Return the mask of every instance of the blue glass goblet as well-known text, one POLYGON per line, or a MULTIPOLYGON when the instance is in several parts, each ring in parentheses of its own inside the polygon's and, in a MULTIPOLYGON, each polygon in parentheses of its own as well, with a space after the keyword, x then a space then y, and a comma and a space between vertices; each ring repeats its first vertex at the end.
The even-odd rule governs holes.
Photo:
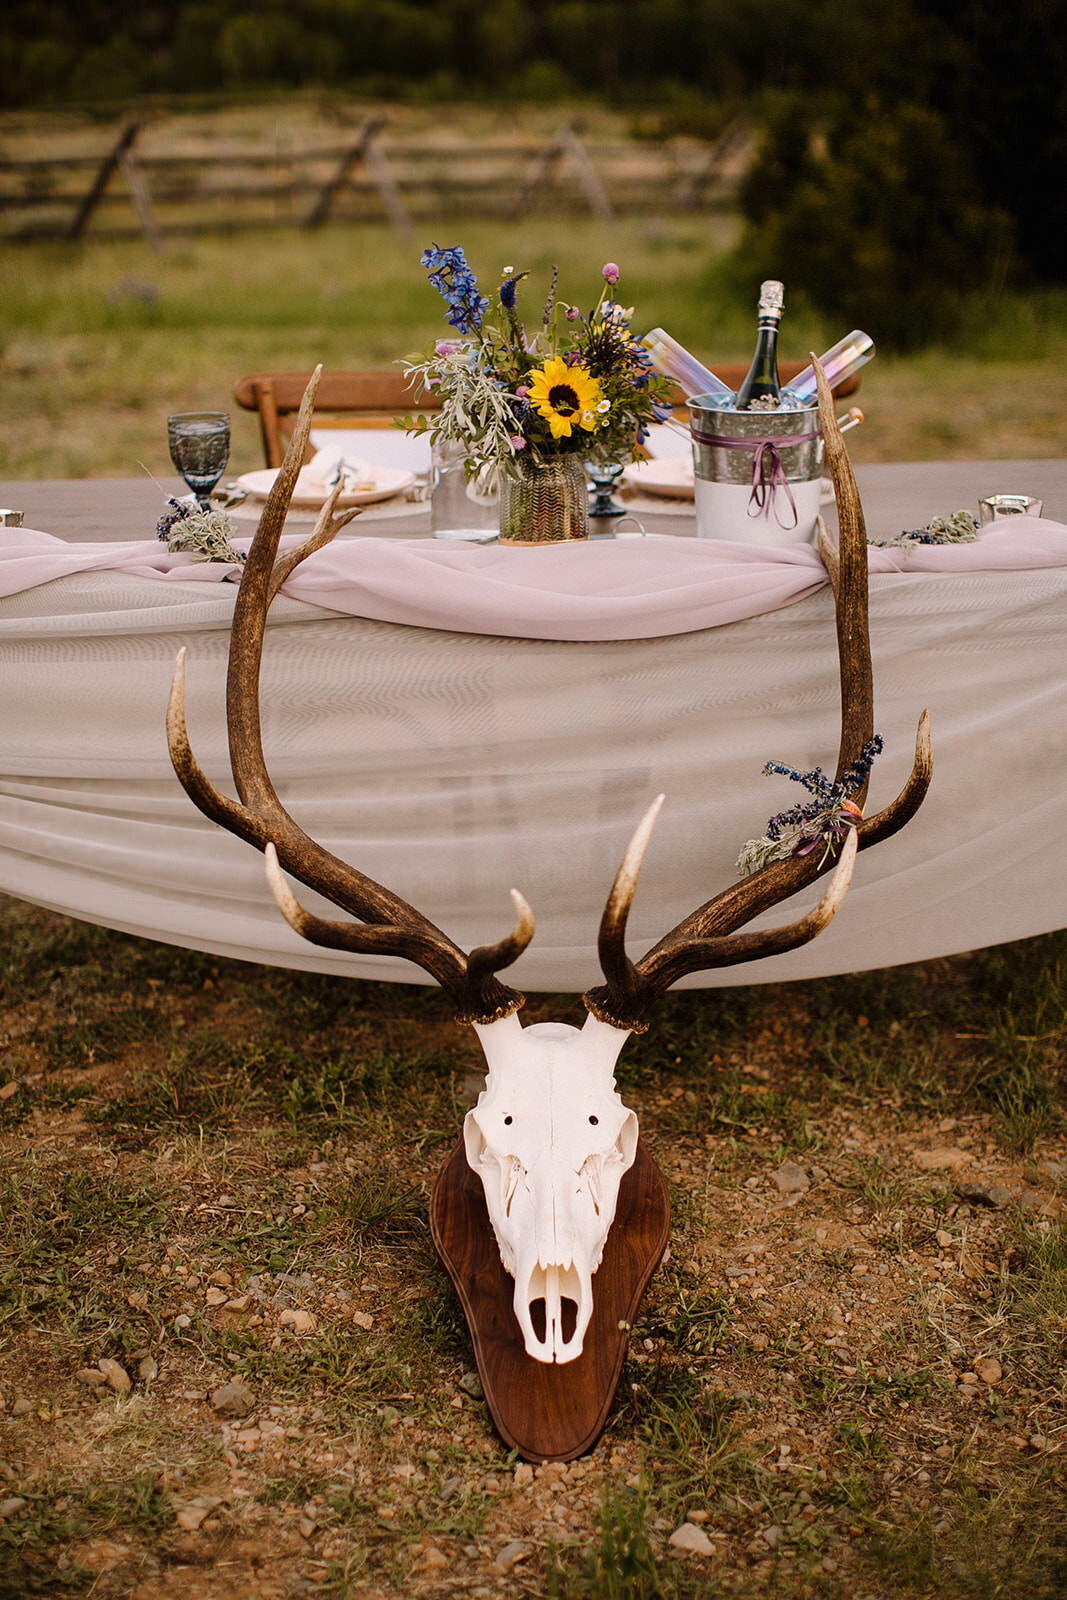
POLYGON ((169 445, 172 462, 196 498, 201 511, 210 511, 210 494, 224 473, 230 454, 230 417, 227 413, 205 412, 171 415, 167 420, 169 445))

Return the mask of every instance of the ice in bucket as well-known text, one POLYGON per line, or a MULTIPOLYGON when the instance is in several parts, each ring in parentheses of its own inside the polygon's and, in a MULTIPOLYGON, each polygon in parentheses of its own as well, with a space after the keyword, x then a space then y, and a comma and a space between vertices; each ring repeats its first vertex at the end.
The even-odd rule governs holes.
POLYGON ((722 405, 715 395, 691 397, 689 404, 694 463, 697 537, 767 545, 811 542, 820 506, 823 446, 817 406, 740 411, 722 405))

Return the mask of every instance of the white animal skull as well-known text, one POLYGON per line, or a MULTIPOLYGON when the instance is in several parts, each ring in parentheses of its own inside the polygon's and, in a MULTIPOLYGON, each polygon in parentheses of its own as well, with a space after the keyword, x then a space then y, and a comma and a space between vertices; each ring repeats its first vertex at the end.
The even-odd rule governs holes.
POLYGON ((468 1162, 483 1183, 489 1214, 505 1268, 515 1279, 514 1308, 529 1355, 544 1362, 568 1363, 580 1355, 593 1307, 592 1284, 616 1210, 621 1179, 634 1160, 638 1134, 637 1117, 624 1106, 614 1087, 614 1066, 629 1033, 589 1016, 581 1030, 564 1023, 540 1023, 524 1029, 515 1014, 476 1028, 488 1062, 486 1087, 464 1121, 464 1138, 468 1162), (542 1320, 539 1302, 543 1302, 543 1334, 534 1324, 542 1320))

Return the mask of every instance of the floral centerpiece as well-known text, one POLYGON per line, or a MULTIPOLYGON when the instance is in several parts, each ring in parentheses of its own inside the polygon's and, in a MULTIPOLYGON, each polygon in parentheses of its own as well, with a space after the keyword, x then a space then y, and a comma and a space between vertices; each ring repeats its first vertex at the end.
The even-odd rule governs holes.
POLYGON ((458 337, 437 341, 429 358, 404 363, 414 389, 434 391, 440 410, 404 421, 411 430, 429 433, 432 443, 462 449, 468 475, 495 479, 500 489, 501 540, 513 543, 537 543, 586 537, 588 495, 582 462, 593 460, 623 463, 633 459, 652 421, 667 418, 669 382, 654 371, 644 346, 631 335, 632 308, 623 307, 614 297, 621 270, 612 261, 603 266, 601 292, 588 312, 559 298, 555 268, 542 310, 533 324, 521 315, 519 289, 529 274, 507 265, 491 298, 482 294, 461 248, 431 245, 420 260, 446 303, 446 318, 458 337))

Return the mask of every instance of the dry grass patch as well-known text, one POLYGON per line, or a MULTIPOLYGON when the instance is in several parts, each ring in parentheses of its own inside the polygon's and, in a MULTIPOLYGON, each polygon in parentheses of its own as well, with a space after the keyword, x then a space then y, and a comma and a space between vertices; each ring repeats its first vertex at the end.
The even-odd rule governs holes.
MULTIPOLYGON (((1064 938, 821 983, 676 995, 665 1000, 655 1029, 624 1052, 621 1083, 670 1182, 675 1216, 670 1259, 653 1278, 607 1435, 592 1457, 567 1467, 530 1468, 507 1454, 490 1429, 460 1313, 427 1239, 427 1191, 477 1087, 477 1054, 434 992, 252 968, 137 941, 4 901, 8 966, 0 998, 0 1354, 0 1596, 192 1597, 553 1595, 573 1600, 705 1596, 1031 1600, 1064 1592, 1067 1556, 1054 1508, 1065 1489, 1064 1343, 1067 1332, 1067 1141, 1063 1116, 1064 938), (669 1542, 685 1523, 705 1536, 702 1554, 669 1542)), ((570 1003, 535 996, 535 1017, 570 1003)))

